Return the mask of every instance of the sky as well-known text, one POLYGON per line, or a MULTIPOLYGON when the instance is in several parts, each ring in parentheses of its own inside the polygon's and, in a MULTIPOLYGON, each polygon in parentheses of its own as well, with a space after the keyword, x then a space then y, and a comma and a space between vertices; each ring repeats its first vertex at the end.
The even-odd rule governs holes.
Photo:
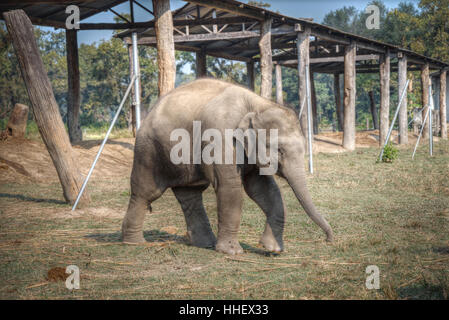
MULTIPOLYGON (((282 14, 293 17, 306 18, 313 18, 315 22, 321 22, 326 14, 331 11, 346 6, 354 6, 359 10, 363 10, 371 0, 262 0, 271 4, 270 10, 274 11, 278 11, 282 14)), ((93 30, 91 31, 79 31, 78 38, 79 43, 86 43, 90 44, 94 42, 98 42, 104 39, 109 39, 112 35, 112 31, 107 31, 93 30)), ((114 14, 108 11, 96 15, 87 19, 82 20, 82 22, 113 22, 114 14)), ((139 7, 135 5, 134 9, 136 21, 147 21, 153 18, 150 14, 139 7)), ((384 4, 389 8, 397 7, 399 3, 404 1, 417 4, 419 0, 383 0, 384 4)), ((125 3, 112 8, 119 13, 129 13, 129 4, 125 3)), ((171 0, 171 9, 174 10, 184 5, 187 2, 179 0, 171 0)), ((152 10, 152 0, 139 0, 138 2, 152 10)))

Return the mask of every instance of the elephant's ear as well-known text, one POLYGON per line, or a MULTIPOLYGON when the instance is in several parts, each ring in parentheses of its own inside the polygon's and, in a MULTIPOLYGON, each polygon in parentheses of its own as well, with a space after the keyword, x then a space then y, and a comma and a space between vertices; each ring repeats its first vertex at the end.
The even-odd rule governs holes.
POLYGON ((254 124, 256 116, 256 113, 254 112, 249 112, 243 117, 238 126, 238 128, 244 130, 242 131, 246 131, 248 129, 254 129, 254 124))

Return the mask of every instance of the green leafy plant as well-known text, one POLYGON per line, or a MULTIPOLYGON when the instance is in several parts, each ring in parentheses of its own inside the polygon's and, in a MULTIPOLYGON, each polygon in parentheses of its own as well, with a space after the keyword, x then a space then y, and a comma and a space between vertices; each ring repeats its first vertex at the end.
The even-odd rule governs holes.
POLYGON ((385 146, 384 151, 382 158, 382 162, 391 163, 398 157, 398 150, 395 146, 394 148, 393 144, 390 142, 385 146))

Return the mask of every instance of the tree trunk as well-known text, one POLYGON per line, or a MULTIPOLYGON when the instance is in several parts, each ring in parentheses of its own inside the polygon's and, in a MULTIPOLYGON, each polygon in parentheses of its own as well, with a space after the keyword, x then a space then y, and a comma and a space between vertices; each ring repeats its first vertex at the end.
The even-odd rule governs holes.
POLYGON ((13 109, 10 115, 7 125, 7 131, 8 135, 13 137, 20 138, 24 138, 25 136, 29 111, 29 107, 25 105, 21 104, 16 104, 13 109))
POLYGON ((281 65, 277 64, 276 64, 275 68, 276 82, 276 101, 277 103, 282 105, 283 103, 283 95, 282 76, 282 69, 281 65))
POLYGON ((338 130, 342 132, 343 126, 343 117, 344 119, 341 97, 341 93, 340 76, 337 72, 335 75, 334 73, 334 94, 336 106, 336 112, 338 124, 338 130))
POLYGON ((370 107, 371 115, 372 115, 374 131, 379 129, 378 117, 376 105, 375 104, 374 93, 372 90, 370 92, 369 90, 370 107))
POLYGON ((356 89, 356 45, 352 43, 345 47, 344 64, 344 122, 343 143, 343 147, 348 150, 355 150, 355 111, 356 89))
POLYGON ((380 118, 379 141, 379 145, 383 147, 389 128, 390 99, 390 60, 389 53, 387 50, 387 53, 380 56, 380 118))
POLYGON ((443 70, 440 75, 440 92, 439 97, 440 117, 440 121, 441 135, 442 139, 447 139, 447 122, 446 107, 447 109, 446 102, 446 91, 447 89, 446 84, 447 72, 443 70))
POLYGON ((308 115, 306 87, 306 66, 309 66, 310 61, 309 57, 310 33, 310 28, 307 28, 305 31, 297 33, 297 43, 298 65, 299 91, 298 89, 299 97, 299 109, 303 105, 303 109, 300 121, 302 131, 305 138, 307 138, 308 134, 308 115))
POLYGON ((260 57, 261 79, 261 91, 260 95, 263 97, 271 100, 272 96, 272 63, 271 40, 271 26, 272 20, 268 19, 263 21, 261 25, 259 45, 260 51, 260 57))
MULTIPOLYGON (((82 185, 82 177, 78 169, 78 163, 73 153, 69 138, 65 130, 46 70, 41 59, 34 34, 33 26, 23 10, 15 10, 3 13, 7 28, 12 40, 33 110, 34 116, 43 140, 46 146, 54 164, 62 186, 65 199, 71 203, 74 203, 82 185)), ((86 204, 89 200, 88 192, 84 192, 80 204, 86 204)))
POLYGON ((399 144, 408 144, 408 125, 407 90, 406 86, 407 78, 407 58, 404 54, 398 61, 398 99, 400 99, 403 91, 406 90, 405 95, 401 104, 398 117, 399 125, 399 144))
POLYGON ((313 133, 318 135, 319 131, 319 124, 317 112, 317 104, 316 91, 314 81, 314 73, 310 71, 310 85, 311 95, 312 111, 313 117, 312 116, 313 129, 313 133))
POLYGON ((170 0, 153 0, 153 7, 155 19, 155 27, 157 47, 158 72, 158 82, 159 96, 163 96, 175 87, 175 79, 176 73, 175 54, 173 32, 173 23, 172 14, 170 8, 170 0))
POLYGON ((69 136, 71 143, 77 143, 82 141, 82 132, 79 124, 80 104, 80 84, 79 61, 78 53, 77 30, 66 30, 66 43, 67 59, 68 81, 67 117, 67 121, 69 136))
POLYGON ((204 50, 200 50, 202 51, 196 53, 196 76, 197 78, 206 77, 207 75, 207 58, 206 54, 204 50))
POLYGON ((252 61, 246 63, 247 75, 247 84, 250 90, 253 91, 255 90, 255 84, 254 65, 254 61, 250 60, 252 61))
MULTIPOLYGON (((422 97, 422 119, 424 120, 426 114, 429 106, 429 95, 430 75, 429 64, 424 64, 421 70, 422 97)), ((422 135, 423 139, 429 137, 428 132, 429 128, 428 126, 430 119, 430 113, 428 118, 426 122, 422 124, 424 127, 422 135)))

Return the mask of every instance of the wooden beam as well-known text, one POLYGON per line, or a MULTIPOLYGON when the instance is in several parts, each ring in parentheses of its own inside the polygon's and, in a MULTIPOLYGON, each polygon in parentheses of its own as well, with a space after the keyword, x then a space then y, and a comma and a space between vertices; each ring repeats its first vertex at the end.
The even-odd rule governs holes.
MULTIPOLYGON (((310 58, 310 64, 326 63, 339 62, 344 62, 344 56, 339 56, 337 57, 332 57, 314 58, 310 58)), ((374 54, 370 54, 368 55, 360 55, 356 56, 356 61, 379 60, 379 55, 374 54)), ((297 64, 299 60, 293 59, 289 60, 285 60, 280 62, 280 64, 297 64)))
POLYGON ((261 91, 260 95, 265 98, 270 99, 272 98, 272 60, 271 37, 271 28, 272 20, 268 19, 261 23, 260 38, 259 42, 260 52, 260 58, 261 80, 261 91))
MULTIPOLYGON (((399 144, 408 144, 408 123, 407 96, 407 92, 405 95, 399 111, 399 144)), ((398 68, 399 66, 398 75, 398 97, 400 97, 404 89, 407 90, 405 87, 407 80, 407 55, 403 55, 398 61, 398 68)))
POLYGON ((175 88, 176 65, 175 62, 175 53, 173 35, 173 29, 172 14, 170 8, 170 0, 153 0, 153 7, 155 18, 155 27, 157 47, 158 75, 158 82, 159 96, 164 95, 175 88))
POLYGON ((276 90, 276 101, 277 103, 282 105, 283 103, 283 94, 282 75, 282 69, 281 65, 277 64, 275 66, 276 90))
POLYGON ((67 60, 68 82, 67 114, 67 123, 69 136, 71 143, 77 143, 82 141, 82 132, 79 124, 80 102, 80 83, 79 62, 78 51, 77 30, 66 30, 66 46, 67 60))
POLYGON ((390 101, 390 57, 388 53, 381 55, 380 64, 380 114, 379 145, 383 147, 389 128, 390 101))
MULTIPOLYGON (((41 135, 55 167, 62 186, 64 197, 69 203, 74 203, 80 190, 83 180, 79 170, 78 163, 72 148, 62 120, 58 106, 53 93, 51 84, 44 66, 36 41, 32 24, 23 10, 12 10, 3 14, 9 34, 18 59, 21 71, 32 107, 33 113, 41 135)), ((89 203, 89 198, 88 193, 84 192, 81 202, 83 205, 89 203)))
POLYGON ((312 109, 313 119, 312 117, 313 125, 313 133, 318 135, 319 131, 319 126, 317 110, 317 102, 315 85, 314 78, 314 72, 310 70, 310 85, 311 97, 312 109))
POLYGON ((344 74, 344 122, 343 143, 343 147, 348 150, 355 150, 355 116, 356 112, 355 108, 356 94, 356 43, 352 43, 345 47, 344 74))
POLYGON ((251 60, 246 63, 247 75, 247 79, 248 83, 247 84, 250 90, 253 91, 255 90, 255 85, 254 62, 255 61, 251 60))
POLYGON ((206 77, 207 75, 207 58, 206 53, 204 50, 200 50, 200 51, 196 53, 196 76, 197 78, 206 77))
POLYGON ((377 130, 379 129, 378 118, 378 114, 375 102, 374 95, 374 91, 372 90, 370 90, 368 94, 369 94, 370 105, 370 109, 373 122, 373 127, 376 131, 377 130))
MULTIPOLYGON (((421 69, 421 73, 422 95, 422 118, 423 120, 427 111, 429 103, 429 95, 430 75, 429 64, 424 64, 421 69)), ((426 123, 423 124, 424 128, 422 137, 427 139, 428 135, 428 128, 430 114, 426 122, 426 123)))
POLYGON ((265 15, 260 13, 258 10, 254 10, 250 8, 245 8, 245 5, 241 6, 234 5, 224 2, 217 0, 184 0, 191 3, 203 6, 222 10, 228 12, 258 20, 265 20, 265 15))
POLYGON ((304 104, 302 115, 300 121, 302 132, 304 137, 308 137, 308 126, 307 115, 308 117, 307 101, 305 104, 304 102, 306 98, 306 66, 309 66, 309 56, 310 32, 310 28, 306 28, 303 32, 298 32, 297 37, 297 47, 298 59, 299 63, 297 64, 299 81, 299 87, 298 91, 299 95, 299 105, 298 109, 304 104))
POLYGON ((45 19, 38 18, 34 17, 30 17, 31 22, 35 25, 52 27, 56 28, 60 28, 65 29, 66 27, 65 23, 62 22, 45 19))
POLYGON ((440 74, 440 89, 439 100, 440 116, 440 120, 441 138, 446 140, 448 138, 447 135, 447 116, 446 112, 447 112, 446 98, 447 86, 446 82, 447 76, 447 72, 446 70, 442 70, 440 74))
POLYGON ((334 93, 336 108, 336 113, 338 125, 338 131, 342 131, 343 127, 343 123, 344 115, 342 106, 341 95, 340 74, 335 72, 334 77, 334 93))

